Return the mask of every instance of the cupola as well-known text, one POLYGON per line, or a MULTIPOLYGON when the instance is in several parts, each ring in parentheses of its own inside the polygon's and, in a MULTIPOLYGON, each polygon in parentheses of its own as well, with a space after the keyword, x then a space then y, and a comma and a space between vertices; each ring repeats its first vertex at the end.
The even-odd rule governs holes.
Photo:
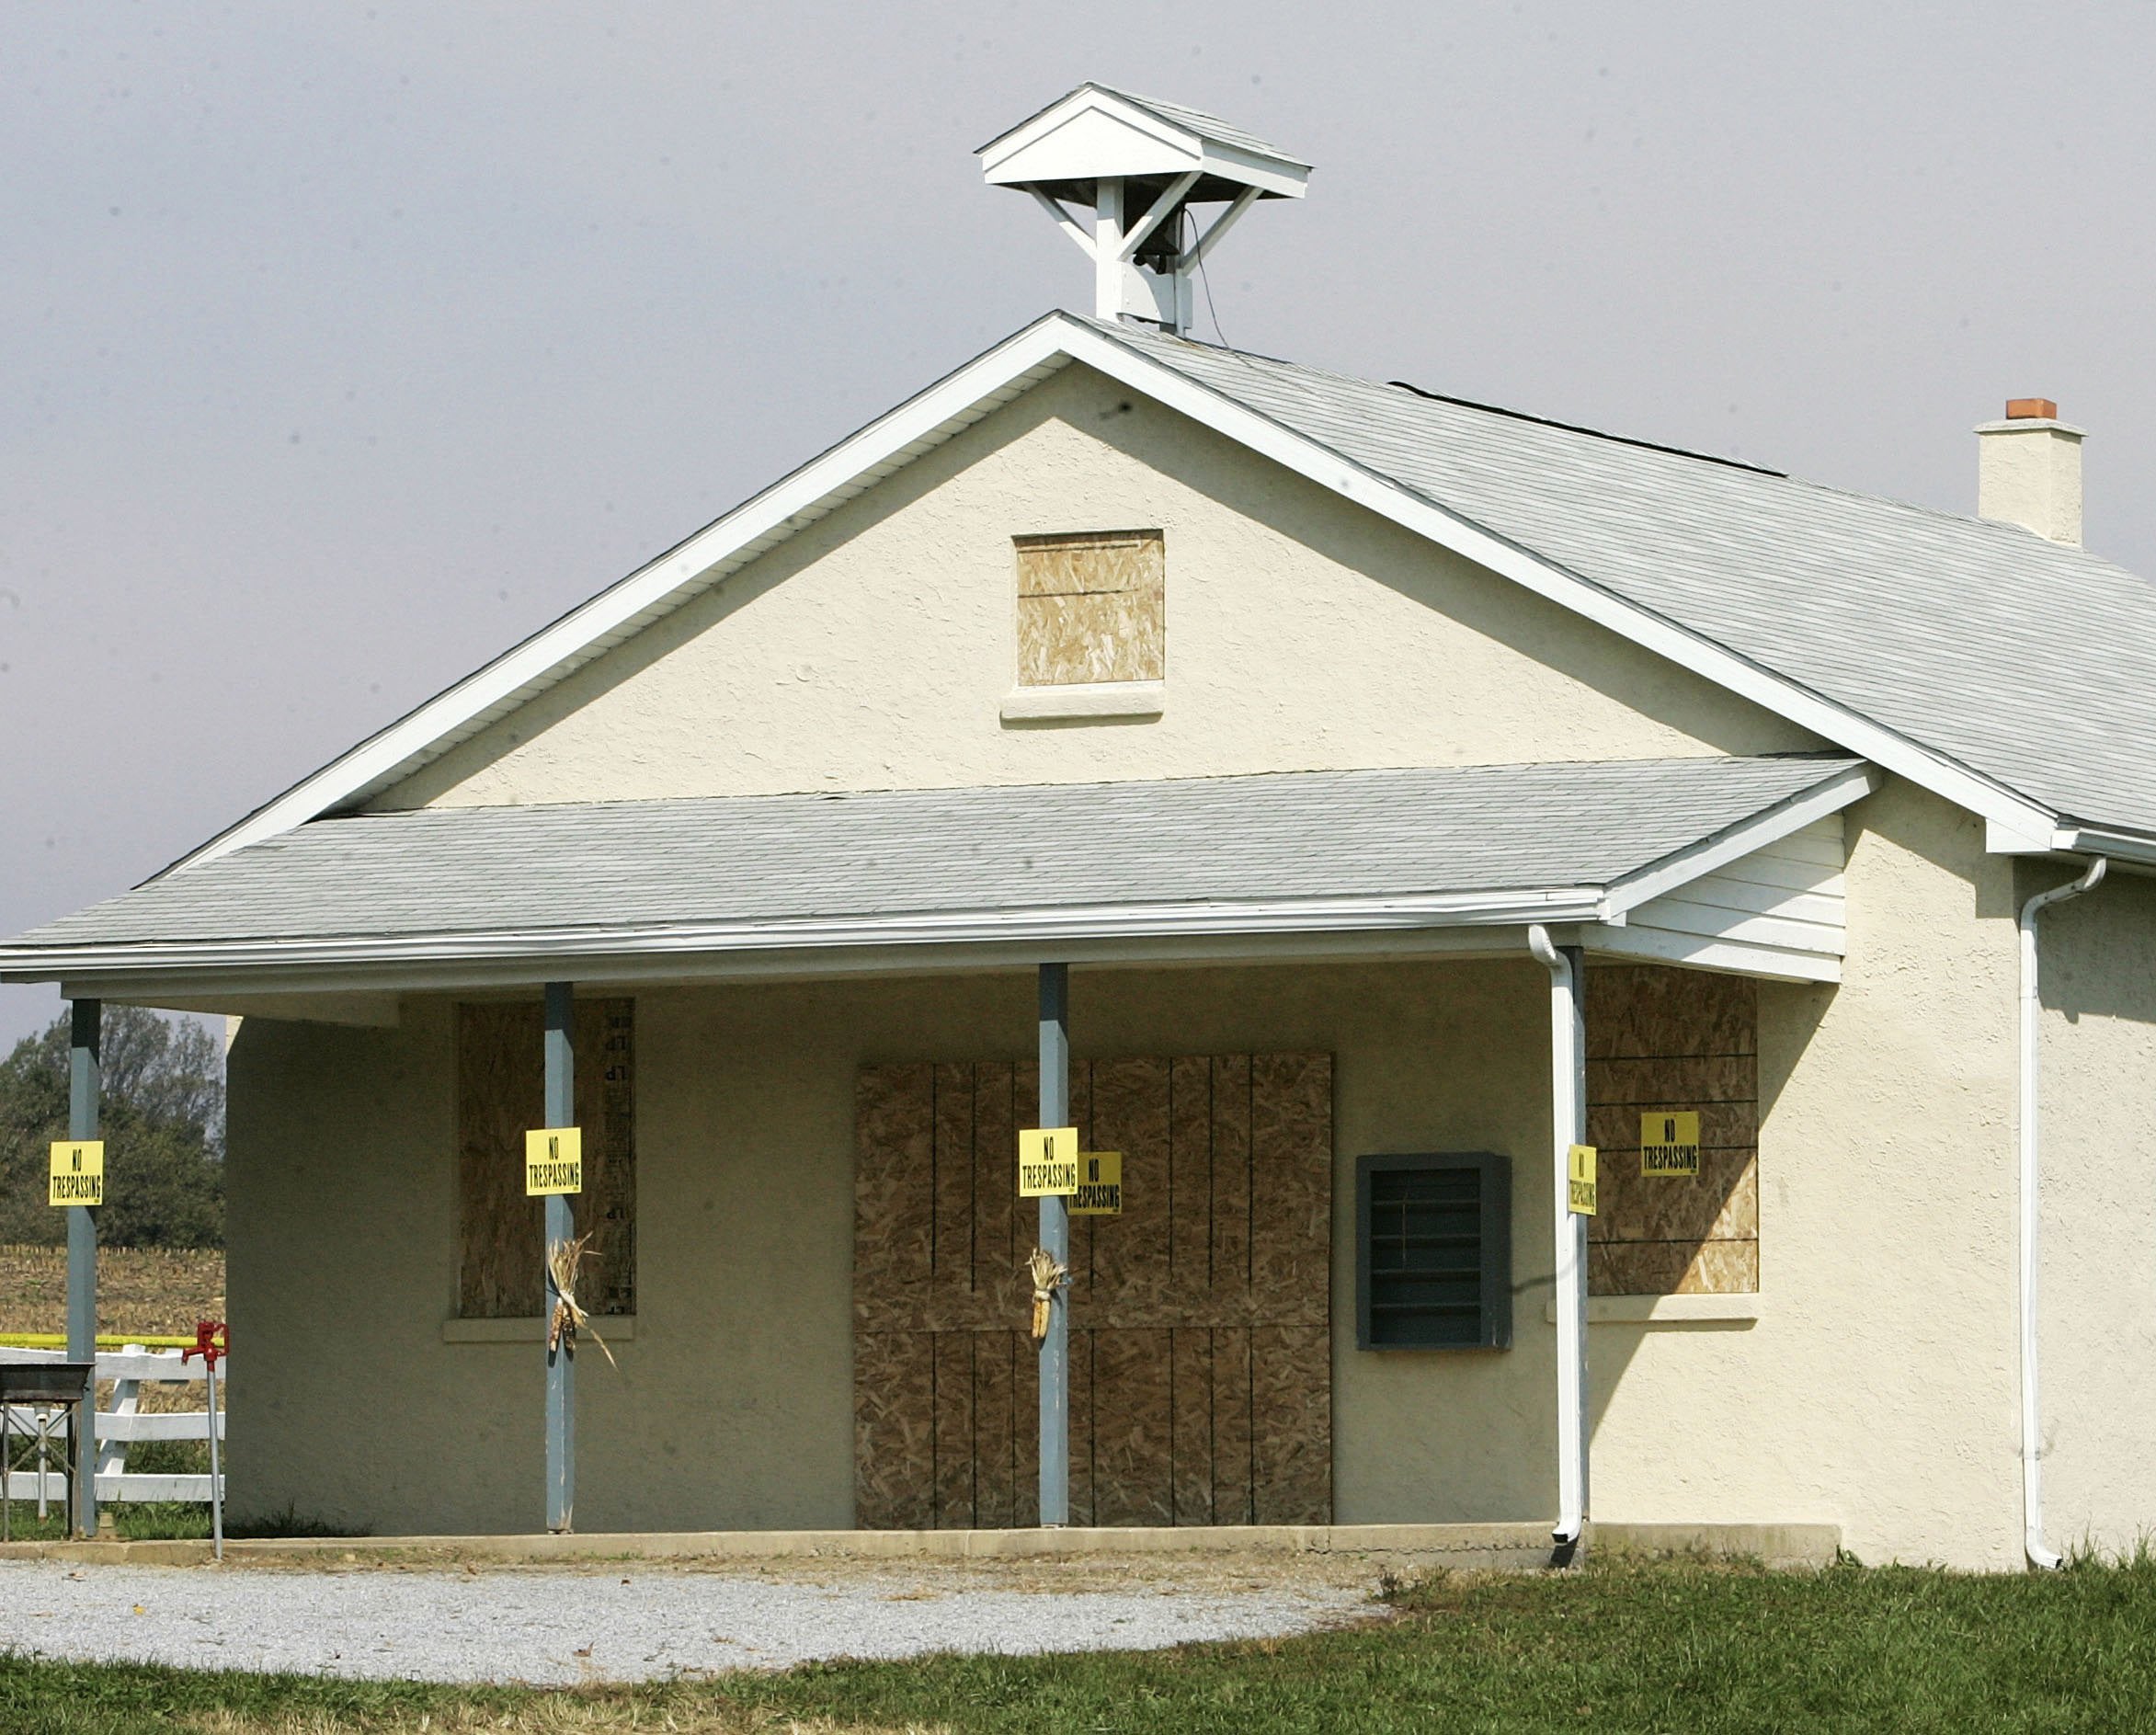
POLYGON ((1230 228, 1260 199, 1302 198, 1311 167, 1242 130, 1204 112, 1087 83, 978 149, 986 181, 1030 192, 1093 262, 1095 316, 1143 321, 1182 334, 1192 321, 1192 274, 1230 228))

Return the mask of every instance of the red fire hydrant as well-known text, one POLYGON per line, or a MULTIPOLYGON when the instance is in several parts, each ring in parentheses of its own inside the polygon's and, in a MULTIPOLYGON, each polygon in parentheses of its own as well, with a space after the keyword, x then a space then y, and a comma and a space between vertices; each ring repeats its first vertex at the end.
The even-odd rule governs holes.
POLYGON ((195 1346, 181 1351, 182 1364, 200 1354, 205 1361, 207 1389, 214 1558, 222 1560, 222 1488, 219 1416, 216 1371, 219 1361, 229 1354, 228 1328, 224 1320, 198 1320, 195 1346))

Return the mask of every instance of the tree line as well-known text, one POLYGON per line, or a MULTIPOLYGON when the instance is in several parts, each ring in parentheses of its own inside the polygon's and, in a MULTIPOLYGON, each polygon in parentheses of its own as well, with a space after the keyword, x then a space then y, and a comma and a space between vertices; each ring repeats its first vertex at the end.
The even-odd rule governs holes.
MULTIPOLYGON (((98 1239, 108 1246, 215 1248, 223 1246, 224 1082, 221 1044, 200 1022, 131 1007, 106 1006, 103 1018, 100 1132, 106 1146, 106 1204, 98 1210, 98 1239)), ((0 1244, 51 1244, 65 1240, 65 1212, 46 1204, 50 1145, 68 1136, 71 1022, 64 1014, 41 1032, 20 1039, 0 1066, 0 1244)))

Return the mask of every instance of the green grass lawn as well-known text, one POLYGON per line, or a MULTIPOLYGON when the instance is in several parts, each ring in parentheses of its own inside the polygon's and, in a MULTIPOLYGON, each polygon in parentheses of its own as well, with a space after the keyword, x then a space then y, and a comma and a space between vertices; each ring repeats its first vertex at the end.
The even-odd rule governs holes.
POLYGON ((698 1730, 944 1729, 1034 1735, 1101 1731, 1803 1730, 2156 1730, 2156 1564, 2121 1567, 2082 1566, 2042 1578, 1844 1567, 1808 1576, 1699 1565, 1598 1566, 1567 1576, 1433 1580, 1404 1588, 1373 1623, 1295 1640, 1192 1647, 1171 1652, 815 1666, 780 1675, 555 1694, 390 1686, 0 1660, 0 1729, 19 1735, 205 1729, 231 1735, 350 1729, 698 1730))

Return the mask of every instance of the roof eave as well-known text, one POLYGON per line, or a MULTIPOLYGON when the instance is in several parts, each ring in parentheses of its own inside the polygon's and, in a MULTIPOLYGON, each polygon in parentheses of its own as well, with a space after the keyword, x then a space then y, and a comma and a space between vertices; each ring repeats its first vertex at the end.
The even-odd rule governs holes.
POLYGON ((1428 539, 1986 818, 1995 849, 2055 849, 2060 817, 2051 809, 1569 570, 1158 360, 1096 324, 1058 311, 1048 314, 975 359, 315 772, 181 859, 165 872, 215 858, 328 813, 348 810, 417 770, 610 647, 1013 398, 1069 360, 1077 360, 1428 539))
POLYGON ((916 949, 1108 942, 1393 934, 1616 919, 1600 886, 1552 886, 1410 896, 1043 907, 759 921, 200 942, 119 943, 0 948, 0 982, 71 984, 114 998, 185 984, 224 986, 236 992, 320 991, 337 986, 394 987, 400 969, 417 986, 439 983, 443 967, 531 965, 534 982, 576 962, 667 959, 682 964, 759 954, 806 954, 825 951, 889 953, 894 965, 916 949))

